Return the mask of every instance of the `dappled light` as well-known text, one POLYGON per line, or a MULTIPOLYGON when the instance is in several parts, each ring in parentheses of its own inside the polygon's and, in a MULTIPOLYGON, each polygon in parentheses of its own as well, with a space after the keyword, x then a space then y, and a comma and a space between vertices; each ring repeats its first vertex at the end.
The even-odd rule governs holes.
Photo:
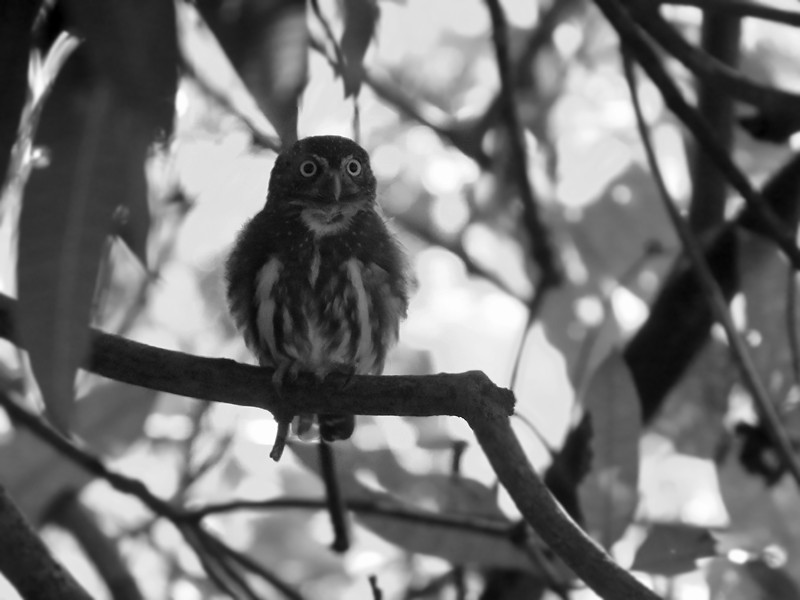
POLYGON ((30 554, 0 549, 0 598, 514 600, 517 598, 743 600, 800 598, 800 318, 795 270, 799 267, 800 12, 792 1, 723 3, 717 0, 122 0, 117 3, 13 2, 0 10, 0 61, 9 93, 0 95, 0 534, 30 554), (304 197, 303 184, 335 160, 321 150, 285 174, 308 136, 344 136, 364 148, 369 158, 352 167, 362 204, 352 213, 386 222, 367 236, 349 220, 346 165, 358 153, 348 144, 330 196, 304 197), (303 230, 317 254, 303 264, 304 245, 290 235, 294 209, 340 212, 303 230), (290 207, 246 245, 240 231, 266 207, 290 207), (325 418, 356 418, 356 430, 326 438, 325 418))

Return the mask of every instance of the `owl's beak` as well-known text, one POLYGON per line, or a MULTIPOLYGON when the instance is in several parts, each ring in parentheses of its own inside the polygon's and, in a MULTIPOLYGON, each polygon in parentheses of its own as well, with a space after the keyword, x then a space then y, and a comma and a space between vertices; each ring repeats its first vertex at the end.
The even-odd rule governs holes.
POLYGON ((340 173, 333 171, 328 174, 327 188, 333 198, 333 202, 338 202, 342 192, 342 182, 340 173))

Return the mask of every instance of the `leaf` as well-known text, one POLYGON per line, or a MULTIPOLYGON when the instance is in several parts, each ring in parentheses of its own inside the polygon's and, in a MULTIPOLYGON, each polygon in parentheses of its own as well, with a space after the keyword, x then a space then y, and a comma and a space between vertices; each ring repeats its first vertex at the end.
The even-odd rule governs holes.
POLYGON ((299 99, 305 87, 308 74, 309 35, 306 20, 306 3, 298 0, 274 0, 270 2, 259 0, 246 0, 238 5, 235 10, 224 10, 218 2, 203 0, 198 3, 198 9, 262 110, 277 131, 283 144, 290 144, 297 139, 297 119, 299 99))
POLYGON ((0 186, 2 186, 7 174, 12 146, 17 136, 18 125, 25 101, 28 88, 28 68, 30 53, 32 26, 41 2, 34 0, 7 0, 0 3, 0 79, 3 83, 3 91, 0 95, 0 186))
POLYGON ((664 576, 673 576, 696 569, 696 559, 712 556, 716 554, 716 542, 707 529, 678 524, 657 524, 650 528, 646 538, 637 551, 631 569, 664 576))
POLYGON ((176 25, 174 3, 160 0, 116 0, 112 2, 86 2, 82 0, 65 0, 65 8, 69 25, 75 27, 84 39, 93 76, 107 83, 127 104, 137 110, 151 132, 171 130, 174 111, 174 99, 177 86, 178 60, 176 25))
POLYGON ((342 69, 345 96, 358 95, 363 78, 363 60, 370 43, 374 36, 380 11, 376 0, 344 0, 343 4, 344 20, 344 29, 340 43, 344 62, 342 69))
POLYGON ((583 401, 584 409, 591 419, 593 435, 590 444, 592 455, 591 470, 579 486, 579 497, 587 531, 605 548, 610 548, 620 537, 630 523, 638 502, 639 441, 641 429, 640 403, 631 375, 619 352, 615 351, 602 363, 589 382, 583 401))
POLYGON ((180 2, 177 6, 179 44, 184 61, 203 88, 246 123, 257 138, 268 147, 277 148, 277 132, 268 120, 237 72, 219 41, 211 31, 195 6, 187 2, 180 2))
MULTIPOLYGON (((747 326, 746 334, 752 342, 750 346, 753 359, 765 382, 769 383, 769 390, 776 402, 783 400, 794 382, 793 361, 787 317, 789 284, 795 286, 795 298, 797 298, 797 278, 789 279, 789 266, 780 251, 769 241, 757 235, 742 233, 740 237, 741 250, 739 264, 741 283, 741 291, 744 297, 747 326)), ((800 329, 791 334, 800 337, 800 329)), ((793 306, 793 310, 798 314, 798 306, 793 306)))
MULTIPOLYGON (((510 534, 505 535, 436 522, 414 521, 390 515, 392 508, 412 509, 416 507, 399 503, 389 495, 364 489, 363 495, 384 507, 388 514, 381 515, 362 513, 357 513, 358 521, 379 536, 409 552, 438 556, 455 565, 467 565, 533 572, 539 572, 530 552, 544 552, 544 544, 533 536, 523 543, 513 542, 510 534)), ((434 517, 438 514, 454 514, 446 512, 423 511, 434 517)), ((505 523, 510 531, 513 524, 506 519, 505 523)), ((503 521, 491 521, 495 524, 502 525, 503 521)), ((480 522, 478 518, 471 518, 472 522, 480 522)))
MULTIPOLYGON (((414 521, 397 516, 357 513, 359 522, 383 538, 409 551, 438 556, 456 564, 469 564, 518 570, 535 571, 536 567, 529 553, 541 551, 543 545, 532 532, 524 542, 512 542, 510 531, 514 523, 505 516, 498 506, 495 491, 476 480, 436 473, 420 475, 409 472, 399 464, 391 450, 384 449, 367 452, 358 451, 352 444, 336 444, 336 461, 341 490, 345 500, 367 502, 381 506, 389 514, 393 509, 416 510, 435 518, 430 521, 414 521), (437 515, 461 516, 466 520, 508 528, 509 534, 501 534, 434 522, 437 515), (356 473, 371 473, 386 491, 379 491, 366 486, 356 477, 356 473)), ((305 465, 319 475, 317 452, 313 445, 292 443, 290 447, 305 465)))
POLYGON ((80 47, 59 75, 43 113, 36 141, 49 154, 49 165, 32 173, 25 192, 20 224, 18 278, 19 290, 19 329, 50 418, 57 427, 68 429, 74 400, 73 385, 76 372, 88 348, 90 319, 98 272, 117 207, 129 205, 133 197, 146 193, 144 162, 152 131, 143 125, 143 116, 103 83, 93 83, 86 70, 85 49, 80 47))

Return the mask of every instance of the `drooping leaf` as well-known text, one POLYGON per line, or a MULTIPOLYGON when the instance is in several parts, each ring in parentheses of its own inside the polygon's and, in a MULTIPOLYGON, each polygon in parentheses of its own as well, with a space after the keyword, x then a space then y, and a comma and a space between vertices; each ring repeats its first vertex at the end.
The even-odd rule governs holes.
POLYGON ((591 419, 593 435, 590 442, 592 461, 590 470, 579 486, 579 496, 586 529, 604 548, 610 548, 628 527, 633 517, 638 500, 639 441, 641 430, 641 409, 637 392, 627 366, 618 352, 613 352, 600 366, 590 380, 583 398, 583 407, 591 419))
POLYGON ((277 131, 283 144, 290 144, 297 139, 297 116, 299 99, 306 85, 308 64, 309 38, 306 22, 306 3, 301 0, 246 0, 231 10, 212 0, 201 0, 197 5, 200 12, 264 113, 277 131))
POLYGON ((649 531, 644 541, 638 549, 631 569, 666 576, 673 576, 696 569, 696 559, 712 556, 716 554, 716 542, 707 529, 679 524, 655 524, 649 531))
POLYGON ((380 11, 376 0, 344 0, 343 4, 344 20, 344 28, 340 44, 344 61, 342 69, 345 97, 358 94, 363 78, 363 60, 367 50, 374 36, 380 11))
POLYGON ((203 88, 231 110, 249 126, 253 134, 261 144, 278 150, 277 132, 265 115, 232 64, 231 60, 194 5, 186 2, 182 2, 177 5, 177 18, 180 49, 185 63, 203 88))
POLYGON ((89 338, 88 328, 98 272, 117 207, 129 205, 131 197, 145 193, 144 159, 152 133, 143 120, 142 112, 129 105, 106 81, 92 78, 83 45, 67 63, 59 76, 43 112, 36 142, 48 155, 49 165, 33 172, 25 192, 20 225, 18 277, 19 293, 19 329, 50 417, 59 428, 68 428, 74 398, 73 385, 76 371, 86 352, 89 338))
POLYGON ((75 29, 86 42, 90 67, 95 77, 105 80, 119 95, 125 104, 136 109, 146 126, 153 131, 171 132, 174 110, 174 99, 177 85, 178 56, 175 11, 173 3, 159 0, 117 0, 113 2, 85 2, 81 0, 66 0, 65 7, 69 26, 75 29))

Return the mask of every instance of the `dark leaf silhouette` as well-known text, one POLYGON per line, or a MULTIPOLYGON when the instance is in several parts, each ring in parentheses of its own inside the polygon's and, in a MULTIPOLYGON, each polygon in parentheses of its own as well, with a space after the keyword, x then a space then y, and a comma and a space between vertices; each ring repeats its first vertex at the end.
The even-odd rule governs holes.
POLYGON ((340 44, 344 61, 342 72, 345 96, 358 95, 363 79, 363 59, 374 35, 380 11, 376 0, 344 0, 343 6, 345 25, 340 44))
POLYGON ((88 328, 98 272, 112 226, 112 217, 119 206, 127 207, 132 197, 145 194, 144 160, 150 139, 148 128, 142 126, 141 114, 121 102, 117 94, 106 84, 91 85, 87 79, 86 65, 79 50, 60 75, 43 115, 37 141, 49 155, 49 165, 33 172, 26 191, 20 222, 20 259, 18 269, 20 307, 19 326, 50 417, 60 428, 67 428, 72 410, 74 376, 88 345, 88 328))
POLYGON ((707 529, 678 524, 655 524, 649 531, 644 541, 637 551, 631 569, 659 575, 672 576, 687 572, 696 569, 696 559, 716 555, 716 542, 707 529))
POLYGON ((276 129, 282 142, 288 145, 297 139, 297 118, 299 98, 306 85, 309 42, 304 2, 297 0, 272 0, 265 2, 258 0, 246 0, 231 10, 227 10, 217 2, 210 0, 198 2, 198 8, 264 113, 276 129))

